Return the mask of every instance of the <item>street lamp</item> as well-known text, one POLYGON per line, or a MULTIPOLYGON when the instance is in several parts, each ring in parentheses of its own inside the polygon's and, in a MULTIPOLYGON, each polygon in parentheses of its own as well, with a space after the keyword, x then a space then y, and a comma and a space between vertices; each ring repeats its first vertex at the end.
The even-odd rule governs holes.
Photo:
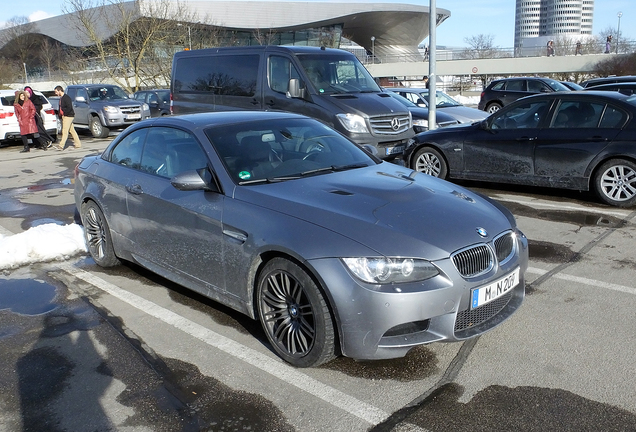
MULTIPOLYGON (((189 50, 192 50, 191 30, 191 28, 188 24, 187 26, 188 34, 189 46, 189 50)), ((178 23, 177 26, 182 26, 182 24, 178 23)))
POLYGON ((371 36, 372 46, 372 54, 373 64, 375 64, 375 52, 374 45, 375 37, 373 36, 371 36))
POLYGON ((23 63, 24 68, 24 72, 25 76, 24 74, 25 86, 28 82, 28 78, 27 73, 26 63, 23 63))
POLYGON ((618 12, 617 16, 618 18, 618 26, 616 38, 616 53, 618 54, 619 45, 620 27, 620 21, 623 14, 621 13, 623 12, 618 12))

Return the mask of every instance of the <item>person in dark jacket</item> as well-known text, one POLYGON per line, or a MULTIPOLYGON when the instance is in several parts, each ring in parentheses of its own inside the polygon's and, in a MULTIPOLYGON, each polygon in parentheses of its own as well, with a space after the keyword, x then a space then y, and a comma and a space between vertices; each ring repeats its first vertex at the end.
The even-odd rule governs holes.
POLYGON ((56 148, 60 150, 64 150, 69 131, 74 141, 74 146, 76 149, 81 148, 81 142, 73 125, 73 121, 75 115, 71 98, 65 94, 64 89, 60 86, 56 86, 54 90, 56 95, 60 97, 59 104, 59 114, 62 119, 62 137, 60 143, 56 148))
POLYGON ((45 100, 40 96, 36 94, 30 86, 26 86, 23 90, 29 93, 29 98, 35 107, 35 121, 40 135, 44 140, 47 144, 47 148, 51 147, 51 143, 55 142, 56 140, 48 134, 44 126, 43 119, 41 113, 45 100))
POLYGON ((30 100, 27 92, 23 91, 16 91, 15 93, 14 112, 18 121, 21 137, 24 147, 21 153, 30 152, 29 141, 30 139, 33 143, 38 142, 38 147, 46 150, 47 146, 46 142, 40 137, 36 123, 34 118, 36 109, 34 105, 30 100))

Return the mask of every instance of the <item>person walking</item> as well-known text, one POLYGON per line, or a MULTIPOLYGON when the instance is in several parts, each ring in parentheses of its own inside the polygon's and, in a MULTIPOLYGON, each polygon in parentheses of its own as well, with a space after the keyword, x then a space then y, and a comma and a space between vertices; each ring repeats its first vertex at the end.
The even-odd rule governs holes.
POLYGON ((36 112, 34 117, 38 130, 38 132, 45 142, 46 142, 47 148, 51 148, 52 143, 57 140, 49 135, 44 126, 43 119, 41 113, 43 106, 45 102, 42 97, 36 94, 30 86, 26 86, 23 90, 29 93, 29 98, 35 107, 36 112))
POLYGON ((74 115, 75 115, 71 98, 65 94, 64 89, 59 85, 54 88, 55 95, 59 97, 59 114, 62 119, 62 136, 60 144, 55 147, 60 150, 64 150, 68 135, 70 133, 74 141, 74 147, 77 149, 81 148, 81 142, 73 125, 74 115))
POLYGON ((606 44, 605 53, 607 54, 611 52, 611 49, 612 35, 608 35, 606 39, 606 44))
POLYGON ((578 41, 576 42, 575 55, 582 55, 582 45, 580 41, 578 41))
POLYGON ((39 143, 38 147, 44 150, 48 149, 45 141, 40 137, 35 119, 35 113, 36 109, 34 105, 30 100, 27 92, 23 91, 16 91, 15 93, 14 112, 18 121, 20 133, 24 148, 20 151, 21 153, 30 152, 29 139, 35 144, 36 140, 39 143))

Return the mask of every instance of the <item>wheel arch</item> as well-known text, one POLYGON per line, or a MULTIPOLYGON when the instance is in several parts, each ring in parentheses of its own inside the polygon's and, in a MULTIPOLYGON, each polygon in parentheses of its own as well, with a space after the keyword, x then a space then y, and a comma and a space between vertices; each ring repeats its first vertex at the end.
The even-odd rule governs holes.
POLYGON ((594 191, 594 180, 601 166, 605 163, 610 160, 617 159, 622 159, 630 161, 636 164, 636 157, 632 156, 623 153, 618 154, 607 154, 599 156, 592 161, 588 167, 586 171, 587 177, 587 191, 594 191))
POLYGON ((409 154, 409 158, 406 165, 410 168, 412 164, 415 154, 421 149, 425 147, 429 147, 437 151, 441 156, 446 164, 447 168, 447 174, 446 178, 451 178, 451 171, 450 166, 448 158, 445 153, 439 145, 433 142, 427 141, 422 143, 418 143, 415 147, 409 154))
POLYGON ((281 258, 286 259, 300 267, 314 282, 323 296, 329 309, 333 325, 336 330, 335 334, 336 338, 335 345, 337 349, 336 355, 340 355, 342 350, 341 345, 342 338, 340 320, 335 306, 335 302, 329 291, 325 289, 326 284, 315 269, 305 260, 293 253, 280 250, 269 250, 260 254, 251 267, 249 271, 248 282, 248 288, 250 292, 248 296, 251 300, 251 305, 249 311, 251 318, 258 319, 257 305, 258 301, 256 297, 257 293, 257 285, 263 269, 267 263, 276 258, 281 258))

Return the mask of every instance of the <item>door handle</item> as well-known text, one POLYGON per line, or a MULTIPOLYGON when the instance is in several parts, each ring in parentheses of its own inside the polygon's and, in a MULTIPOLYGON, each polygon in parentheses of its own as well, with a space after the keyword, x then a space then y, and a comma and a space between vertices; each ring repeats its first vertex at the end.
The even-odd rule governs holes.
POLYGON ((596 142, 608 141, 608 138, 599 136, 588 137, 587 141, 596 142))
POLYGON ((275 101, 271 99, 266 102, 267 107, 268 106, 271 107, 275 105, 275 101))
POLYGON ((518 138, 515 140, 520 141, 532 141, 536 140, 536 137, 532 137, 525 136, 518 138))

